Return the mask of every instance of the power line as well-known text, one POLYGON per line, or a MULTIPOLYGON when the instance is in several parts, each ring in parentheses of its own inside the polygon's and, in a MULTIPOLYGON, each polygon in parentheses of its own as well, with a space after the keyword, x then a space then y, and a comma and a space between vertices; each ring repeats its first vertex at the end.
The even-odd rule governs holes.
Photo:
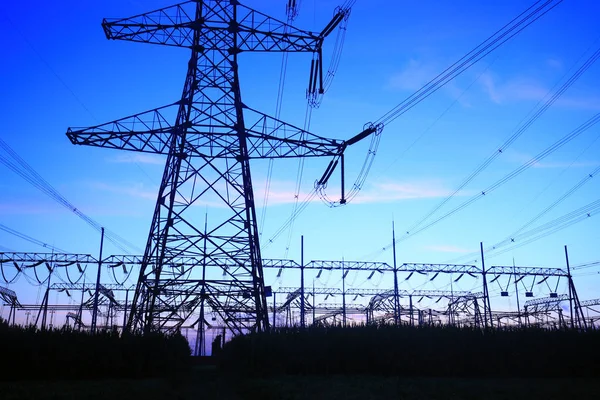
MULTIPOLYGON (((514 242, 514 238, 516 237, 526 229, 532 225, 562 202, 573 194, 600 172, 600 167, 596 167, 592 172, 588 174, 576 184, 555 201, 531 219, 514 232, 512 233, 503 240, 489 247, 494 250, 509 245, 514 242)), ((480 254, 478 252, 474 252, 467 255, 459 257, 448 262, 455 262, 460 260, 469 259, 472 257, 476 257, 480 254)))
MULTIPOLYGON (((0 150, 3 150, 6 155, 0 152, 0 162, 42 192, 72 212, 91 226, 97 231, 101 231, 101 224, 85 214, 71 203, 22 158, 5 142, 0 137, 0 150)), ((143 251, 136 246, 110 230, 105 229, 105 237, 118 248, 129 254, 128 248, 138 252, 143 251)))
POLYGON ((542 0, 538 0, 532 5, 500 29, 453 64, 439 74, 410 96, 401 102, 377 120, 375 124, 381 123, 388 124, 411 109, 422 101, 441 88, 493 51, 512 38, 517 35, 524 29, 562 2, 562 0, 547 0, 542 3, 542 0))
MULTIPOLYGON (((402 236, 396 239, 395 243, 399 243, 431 227, 450 216, 458 212, 482 198, 522 173, 552 153, 595 125, 600 121, 600 113, 598 113, 577 128, 566 135, 531 159, 480 192, 446 213, 425 225, 413 231, 408 231, 402 236)), ((393 242, 376 253, 376 255, 380 254, 393 244, 393 242)))
MULTIPOLYGON (((20 232, 6 226, 7 225, 0 224, 0 230, 4 231, 12 235, 20 238, 29 242, 51 250, 63 253, 68 253, 68 252, 57 247, 51 245, 20 232)), ((8 248, 6 251, 10 251, 8 248)))
MULTIPOLYGON (((406 230, 410 232, 415 230, 428 220, 481 173, 497 158, 502 154, 535 122, 559 99, 561 95, 577 81, 600 57, 600 46, 557 90, 546 96, 546 101, 540 106, 541 100, 530 113, 530 117, 520 125, 518 129, 496 150, 467 177, 463 181, 455 190, 409 228, 406 230)), ((588 49, 584 54, 590 50, 588 49)))

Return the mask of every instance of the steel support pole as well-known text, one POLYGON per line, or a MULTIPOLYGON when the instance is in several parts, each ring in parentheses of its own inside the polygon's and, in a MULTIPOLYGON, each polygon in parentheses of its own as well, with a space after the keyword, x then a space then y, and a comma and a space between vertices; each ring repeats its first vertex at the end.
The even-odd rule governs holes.
POLYGON ((410 315, 410 325, 412 326, 414 325, 413 320, 413 306, 412 295, 409 295, 409 299, 410 315))
POLYGON ((78 325, 78 330, 81 330, 83 323, 82 319, 83 315, 84 293, 85 295, 85 275, 83 275, 83 282, 81 294, 81 299, 80 306, 78 310, 78 321, 76 321, 78 325))
POLYGON ((520 304, 518 290, 517 275, 516 277, 514 258, 513 259, 513 271, 515 290, 517 304, 517 308, 518 316, 519 326, 522 326, 522 322, 520 308, 520 304))
POLYGON ((53 270, 51 268, 50 271, 48 278, 48 283, 44 299, 43 310, 42 320, 41 325, 41 329, 44 330, 46 329, 47 316, 49 299, 50 290, 51 276, 53 270))
POLYGON ((300 267, 301 273, 301 295, 300 308, 301 306, 300 313, 300 322, 301 328, 305 329, 305 301, 304 278, 304 239, 302 234, 301 239, 301 263, 300 267))
POLYGON ((567 271, 568 284, 569 296, 570 318, 570 321, 571 329, 574 329, 574 316, 573 301, 572 284, 572 280, 569 261, 568 252, 567 246, 565 244, 564 248, 566 261, 567 271))
POLYGON ((398 286, 397 267, 396 250, 395 231, 394 220, 393 223, 393 258, 394 280, 394 322, 397 327, 399 323, 399 293, 398 286))
POLYGON ((489 324, 493 329, 493 320, 492 316, 490 300, 487 283, 484 255, 483 247, 483 243, 480 241, 480 247, 482 270, 483 283, 484 301, 484 313, 485 327, 488 328, 488 315, 489 317, 489 324))
POLYGON ((276 292, 273 292, 273 327, 274 329, 276 326, 276 292))
POLYGON ((343 310, 342 308, 343 314, 343 326, 345 329, 346 325, 346 302, 345 281, 345 276, 344 261, 342 260, 342 304, 343 310))
POLYGON ((128 298, 129 289, 126 290, 126 295, 125 299, 124 308, 123 321, 122 332, 123 334, 126 330, 127 316, 128 298))
POLYGON ((312 325, 316 324, 315 323, 316 315, 316 305, 315 288, 314 279, 313 277, 312 298, 312 325))
POLYGON ((91 332, 95 333, 96 329, 98 308, 99 298, 99 292, 101 275, 102 257, 103 246, 104 234, 104 229, 102 226, 101 231, 101 239, 99 255, 98 264, 97 277, 96 281, 94 298, 93 305, 93 310, 91 328, 91 332))

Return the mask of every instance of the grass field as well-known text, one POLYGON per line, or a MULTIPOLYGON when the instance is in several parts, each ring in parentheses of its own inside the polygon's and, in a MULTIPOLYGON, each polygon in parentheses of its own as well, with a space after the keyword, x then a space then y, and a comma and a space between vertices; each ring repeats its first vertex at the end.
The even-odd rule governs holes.
POLYGON ((348 400, 371 400, 385 399, 426 400, 483 399, 489 400, 576 399, 599 399, 599 386, 595 379, 474 379, 382 377, 361 375, 307 376, 276 376, 268 378, 237 378, 207 367, 195 367, 184 375, 167 379, 71 381, 37 381, 3 382, 0 387, 0 399, 41 399, 45 400, 104 399, 150 400, 159 399, 212 399, 309 400, 341 399, 348 400))

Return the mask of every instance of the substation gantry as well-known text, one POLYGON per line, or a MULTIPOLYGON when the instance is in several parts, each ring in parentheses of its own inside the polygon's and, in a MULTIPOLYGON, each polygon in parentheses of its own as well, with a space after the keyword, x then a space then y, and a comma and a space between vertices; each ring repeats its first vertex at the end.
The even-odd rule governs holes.
POLYGON ((129 331, 178 330, 199 307, 201 322, 208 302, 233 334, 268 330, 269 321, 250 165, 250 159, 317 157, 333 157, 333 162, 318 183, 325 185, 339 159, 342 163, 345 148, 372 134, 379 134, 383 127, 370 125, 352 139, 345 141, 321 137, 253 109, 242 101, 238 71, 240 54, 246 52, 307 52, 313 54, 309 92, 323 93, 322 51, 324 40, 349 14, 349 9, 339 8, 330 22, 319 34, 299 29, 240 4, 237 0, 198 0, 186 2, 129 18, 104 20, 102 25, 108 39, 148 43, 185 48, 191 52, 182 97, 171 104, 90 128, 69 128, 67 134, 73 144, 166 155, 166 163, 127 325, 129 331), (193 210, 196 204, 210 205, 208 219, 193 210), (194 262, 184 267, 173 266, 173 260, 190 257, 194 262))
MULTIPOLYGON (((584 316, 582 308, 591 306, 595 300, 580 302, 576 293, 569 295, 561 295, 553 294, 549 297, 533 299, 526 302, 523 309, 522 314, 527 320, 529 326, 531 323, 530 317, 534 319, 533 324, 557 328, 566 328, 568 327, 580 329, 587 329, 588 322, 584 316), (562 303, 569 303, 569 320, 565 319, 562 303)), ((593 328, 593 320, 591 325, 593 328)))
MULTIPOLYGON (((400 274, 406 275, 402 281, 408 281, 415 273, 433 281, 441 274, 446 274, 455 283, 467 276, 478 278, 487 277, 490 285, 498 285, 501 297, 508 297, 510 288, 514 285, 516 295, 523 289, 528 300, 521 311, 509 312, 497 309, 493 312, 494 322, 499 326, 513 323, 553 327, 566 325, 560 302, 572 302, 571 325, 580 329, 594 326, 598 314, 594 308, 600 301, 592 300, 580 302, 568 270, 553 268, 506 266, 492 266, 484 271, 473 265, 403 263, 395 267, 384 262, 332 261, 317 260, 306 263, 280 259, 263 259, 261 265, 265 268, 278 269, 278 277, 286 269, 312 270, 318 280, 324 270, 340 272, 342 287, 311 288, 304 285, 304 274, 300 280, 300 287, 264 288, 273 294, 273 304, 266 308, 274 323, 284 313, 286 325, 297 325, 292 313, 299 309, 300 326, 305 326, 307 312, 312 314, 312 321, 325 323, 339 316, 342 323, 346 320, 346 315, 361 316, 367 323, 424 324, 445 323, 455 325, 485 326, 486 317, 492 324, 492 310, 483 284, 483 292, 474 293, 460 291, 400 290, 400 274), (394 273, 394 287, 390 289, 345 287, 348 271, 362 271, 371 279, 375 274, 394 273), (570 293, 566 294, 557 293, 560 280, 566 278, 569 282, 570 293), (550 297, 533 299, 535 286, 538 293, 543 285, 547 286, 550 297), (422 299, 435 300, 428 308, 420 306, 422 299), (594 314, 586 320, 583 314, 584 307, 594 314), (359 297, 370 301, 363 304, 355 303, 359 297), (327 299, 336 299, 340 304, 334 305, 327 299), (353 297, 350 304, 346 300, 347 296, 353 297), (317 296, 325 297, 319 304, 317 296)), ((46 326, 47 312, 70 312, 69 318, 80 328, 84 325, 82 314, 84 310, 106 317, 106 326, 114 327, 115 313, 123 312, 123 329, 126 329, 126 319, 134 309, 128 295, 137 288, 125 286, 126 278, 116 284, 85 281, 85 273, 91 267, 94 272, 100 267, 113 275, 114 281, 118 280, 114 272, 118 270, 122 276, 136 275, 143 265, 145 256, 123 255, 111 255, 100 261, 87 254, 37 253, 0 253, 0 271, 7 286, 17 280, 21 274, 34 280, 33 284, 47 289, 40 305, 19 303, 15 292, 7 288, 0 290, 1 300, 10 305, 13 321, 16 310, 36 311, 42 327, 46 326), (82 292, 79 304, 49 304, 50 291, 63 292, 77 302, 74 292, 82 292), (64 282, 56 282, 55 274, 64 282), (90 295, 86 301, 84 293, 90 295)), ((196 315, 182 327, 189 329, 197 326, 199 336, 203 336, 204 327, 229 327, 216 319, 221 305, 211 296, 201 296, 202 286, 191 292, 187 282, 173 283, 163 289, 163 296, 189 296, 190 300, 181 305, 184 312, 196 315), (203 300, 210 310, 212 321, 197 312, 203 300)), ((174 269, 189 270, 198 265, 196 257, 171 258, 169 268, 174 269)), ((203 283, 209 293, 220 293, 231 289, 231 283, 225 279, 203 283)), ((221 314, 241 314, 244 310, 231 303, 227 308, 220 309, 221 314)), ((221 264, 222 274, 237 267, 233 260, 229 259, 221 264)), ((243 296, 242 288, 234 295, 243 296)), ((166 314, 170 309, 158 309, 166 314)))
MULTIPOLYGON (((305 313, 312 314, 312 323, 314 324, 336 316, 341 316, 340 323, 345 327, 348 314, 360 315, 362 322, 367 324, 384 323, 400 323, 410 325, 431 325, 435 322, 442 323, 440 317, 444 317, 448 324, 458 324, 460 316, 463 323, 479 327, 482 323, 480 308, 481 301, 483 294, 464 291, 418 290, 399 290, 397 294, 393 289, 379 289, 349 288, 345 290, 338 288, 320 288, 308 288, 304 291, 305 295, 305 313), (444 308, 423 308, 418 306, 424 298, 431 299, 436 299, 436 305, 445 298, 444 308), (331 298, 341 299, 340 307, 335 307, 328 303, 315 304, 317 295, 325 296, 324 300, 331 298), (370 298, 367 304, 347 303, 346 297, 352 297, 352 302, 356 302, 357 298, 370 298), (400 304, 399 308, 395 308, 396 296, 401 299, 408 299, 408 304, 400 304), (405 315, 405 321, 401 318, 405 315)), ((302 288, 281 287, 273 290, 273 303, 271 310, 275 322, 277 313, 285 314, 285 325, 296 325, 291 315, 292 310, 300 310, 302 306, 302 288), (276 297, 282 294, 286 295, 284 303, 276 304, 276 297)))

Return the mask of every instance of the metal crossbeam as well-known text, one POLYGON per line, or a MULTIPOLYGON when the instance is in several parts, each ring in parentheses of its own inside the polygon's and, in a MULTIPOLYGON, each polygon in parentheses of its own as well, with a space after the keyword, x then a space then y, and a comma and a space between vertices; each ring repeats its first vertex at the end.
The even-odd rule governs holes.
POLYGON ((563 301, 569 301, 569 296, 564 294, 556 297, 548 297, 529 300, 529 301, 525 302, 524 306, 526 307, 530 307, 549 304, 554 304, 559 303, 563 301))
POLYGON ((2 299, 5 303, 10 305, 13 307, 19 307, 20 305, 19 301, 18 300, 16 292, 10 289, 0 286, 0 299, 2 299))
POLYGON ((533 267, 525 267, 503 266, 491 266, 486 272, 490 274, 497 275, 505 275, 528 276, 541 276, 546 277, 550 276, 567 277, 568 275, 567 271, 557 268, 533 267))
POLYGON ((586 307, 599 306, 600 304, 600 299, 589 299, 591 300, 587 300, 580 302, 580 307, 586 307))
POLYGON ((336 270, 352 270, 385 271, 389 271, 394 269, 390 265, 384 262, 375 262, 353 261, 336 261, 316 260, 312 261, 305 265, 305 269, 313 269, 336 270))
POLYGON ((51 263, 60 266, 68 266, 77 263, 97 263, 98 261, 90 255, 84 254, 58 253, 38 253, 16 252, 0 252, 0 263, 8 263, 10 262, 23 263, 22 267, 34 267, 42 264, 43 263, 51 263))

